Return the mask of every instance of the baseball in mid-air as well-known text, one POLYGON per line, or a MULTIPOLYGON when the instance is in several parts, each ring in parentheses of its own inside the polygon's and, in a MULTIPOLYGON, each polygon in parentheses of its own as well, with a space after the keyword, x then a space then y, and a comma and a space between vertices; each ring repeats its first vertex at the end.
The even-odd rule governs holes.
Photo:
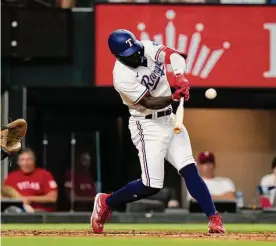
POLYGON ((216 90, 212 88, 208 88, 210 89, 206 90, 205 94, 206 98, 210 99, 211 100, 215 98, 216 98, 217 94, 216 90))

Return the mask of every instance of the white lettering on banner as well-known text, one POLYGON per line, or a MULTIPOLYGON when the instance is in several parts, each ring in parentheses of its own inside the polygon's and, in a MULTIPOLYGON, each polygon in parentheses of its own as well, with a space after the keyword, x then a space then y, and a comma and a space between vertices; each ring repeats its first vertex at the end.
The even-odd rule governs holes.
POLYGON ((133 44, 132 43, 132 39, 130 38, 124 42, 128 43, 126 44, 129 44, 130 48, 133 44))
MULTIPOLYGON (((146 30, 146 25, 142 22, 137 25, 137 27, 140 32, 140 40, 152 40, 160 44, 166 45, 166 46, 187 54, 187 68, 185 72, 187 74, 192 74, 193 76, 197 76, 203 79, 206 79, 214 68, 221 57, 224 54, 225 50, 229 49, 231 44, 227 41, 222 42, 222 48, 216 50, 212 50, 203 44, 201 37, 201 33, 204 29, 204 25, 201 23, 197 23, 195 28, 196 30, 190 38, 188 35, 182 34, 177 35, 176 28, 173 21, 176 16, 176 12, 173 10, 168 10, 166 13, 166 18, 168 19, 168 23, 165 30, 166 38, 161 34, 157 34, 150 38, 150 36, 146 30)), ((167 71, 172 73, 172 69, 170 65, 167 66, 167 71)))
POLYGON ((265 71, 262 75, 266 78, 275 78, 276 76, 276 23, 265 23, 263 28, 269 31, 270 38, 269 39, 269 57, 270 55, 269 64, 269 71, 265 71))

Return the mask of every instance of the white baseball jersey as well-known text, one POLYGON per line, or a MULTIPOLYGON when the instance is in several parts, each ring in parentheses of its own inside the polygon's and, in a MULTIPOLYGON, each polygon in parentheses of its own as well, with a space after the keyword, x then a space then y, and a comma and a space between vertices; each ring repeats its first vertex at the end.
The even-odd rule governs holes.
POLYGON ((153 110, 147 109, 139 104, 139 100, 148 92, 154 97, 165 96, 171 96, 171 91, 170 86, 168 82, 166 74, 166 70, 164 62, 165 58, 165 53, 161 52, 162 46, 148 40, 145 40, 140 42, 142 42, 144 46, 145 57, 147 58, 147 67, 141 66, 137 68, 132 68, 127 66, 123 64, 117 60, 114 66, 113 73, 113 83, 115 88, 120 95, 124 103, 129 107, 130 113, 133 116, 144 116, 159 111, 164 111, 165 109, 153 110))

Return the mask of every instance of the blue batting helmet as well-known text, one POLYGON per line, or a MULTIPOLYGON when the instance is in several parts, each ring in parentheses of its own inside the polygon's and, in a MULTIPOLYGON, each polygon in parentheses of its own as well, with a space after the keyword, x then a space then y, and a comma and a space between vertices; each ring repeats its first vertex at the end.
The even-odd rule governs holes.
POLYGON ((117 57, 120 61, 126 65, 133 67, 137 67, 141 65, 141 64, 144 60, 144 48, 142 43, 138 40, 136 38, 133 33, 127 30, 123 29, 118 29, 110 34, 108 41, 109 48, 112 54, 117 57))

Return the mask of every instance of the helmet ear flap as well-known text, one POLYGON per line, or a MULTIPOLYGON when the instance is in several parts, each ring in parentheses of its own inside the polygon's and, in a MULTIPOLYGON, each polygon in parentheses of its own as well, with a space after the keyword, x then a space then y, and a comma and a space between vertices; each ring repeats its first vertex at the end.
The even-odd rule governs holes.
POLYGON ((125 64, 123 60, 122 58, 121 60, 121 57, 116 55, 115 56, 121 63, 125 64))

